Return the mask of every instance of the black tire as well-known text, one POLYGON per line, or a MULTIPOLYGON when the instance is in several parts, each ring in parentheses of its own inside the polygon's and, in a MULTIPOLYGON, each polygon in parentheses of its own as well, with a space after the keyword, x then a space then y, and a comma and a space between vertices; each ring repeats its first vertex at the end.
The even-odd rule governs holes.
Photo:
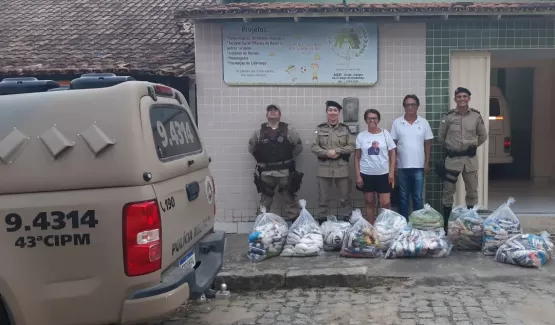
POLYGON ((6 307, 5 307, 1 297, 0 298, 0 325, 9 325, 11 324, 6 307))

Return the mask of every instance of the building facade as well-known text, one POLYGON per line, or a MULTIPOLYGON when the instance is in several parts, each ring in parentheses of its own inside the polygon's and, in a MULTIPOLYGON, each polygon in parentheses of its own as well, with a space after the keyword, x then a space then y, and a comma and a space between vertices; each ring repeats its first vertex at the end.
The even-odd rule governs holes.
MULTIPOLYGON (((416 94, 421 100, 420 115, 429 120, 435 135, 443 114, 453 106, 453 90, 460 85, 469 88, 473 91, 472 106, 481 111, 484 117, 489 116, 490 71, 492 67, 515 64, 519 55, 509 63, 491 59, 500 51, 524 50, 539 53, 543 50, 555 50, 555 25, 551 19, 529 16, 550 14, 555 8, 555 4, 545 1, 544 6, 521 3, 503 7, 487 5, 430 5, 425 8, 408 5, 383 6, 367 5, 303 5, 293 8, 286 5, 240 4, 191 9, 178 12, 178 17, 195 19, 196 72, 198 97, 199 127, 212 159, 211 168, 216 180, 217 192, 217 227, 232 232, 247 233, 252 227, 258 202, 258 195, 253 184, 254 160, 247 151, 247 143, 251 134, 265 119, 265 107, 272 103, 282 106, 283 120, 297 128, 303 140, 304 150, 298 161, 298 169, 305 173, 303 184, 298 196, 307 200, 310 207, 316 207, 318 189, 315 174, 316 157, 309 151, 316 125, 325 121, 325 100, 342 102, 344 98, 354 97, 359 99, 359 128, 366 128, 361 116, 365 109, 376 108, 382 113, 381 127, 389 129, 393 120, 403 114, 402 99, 407 94, 416 94), (351 26, 357 22, 374 22, 377 27, 377 83, 368 86, 330 85, 230 85, 230 80, 224 80, 226 51, 226 29, 230 21, 252 27, 254 22, 279 22, 302 31, 303 22, 311 20, 351 26)), ((535 179, 555 179, 555 170, 549 159, 554 158, 552 153, 543 149, 555 135, 550 125, 555 122, 555 113, 547 108, 555 101, 551 84, 555 70, 552 56, 548 55, 541 61, 538 56, 521 64, 534 67, 534 101, 532 139, 532 174, 535 179)), ((480 204, 488 206, 488 144, 480 148, 480 204)), ((425 200, 439 210, 442 187, 442 183, 433 172, 426 177, 425 200)), ((439 144, 433 144, 432 163, 443 158, 444 153, 439 144)), ((353 191, 356 206, 361 207, 363 203, 359 192, 353 191)), ((458 201, 464 196, 462 188, 458 194, 458 201)))

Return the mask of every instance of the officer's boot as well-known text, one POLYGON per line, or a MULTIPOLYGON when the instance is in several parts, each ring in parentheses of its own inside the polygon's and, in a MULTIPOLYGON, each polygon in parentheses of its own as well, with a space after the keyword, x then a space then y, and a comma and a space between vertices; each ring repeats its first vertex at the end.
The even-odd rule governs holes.
POLYGON ((444 228, 446 235, 448 232, 448 223, 449 219, 452 209, 452 207, 444 206, 444 211, 443 215, 444 223, 444 228))

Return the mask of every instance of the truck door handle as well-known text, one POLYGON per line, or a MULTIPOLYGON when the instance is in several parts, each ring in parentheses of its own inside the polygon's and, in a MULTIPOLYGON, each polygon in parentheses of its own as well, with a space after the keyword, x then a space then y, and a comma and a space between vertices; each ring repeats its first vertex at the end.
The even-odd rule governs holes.
POLYGON ((189 160, 188 162, 188 166, 192 166, 190 165, 194 164, 194 160, 189 160))
POLYGON ((190 201, 192 201, 198 198, 199 194, 199 183, 195 181, 186 185, 186 190, 189 202, 190 201))

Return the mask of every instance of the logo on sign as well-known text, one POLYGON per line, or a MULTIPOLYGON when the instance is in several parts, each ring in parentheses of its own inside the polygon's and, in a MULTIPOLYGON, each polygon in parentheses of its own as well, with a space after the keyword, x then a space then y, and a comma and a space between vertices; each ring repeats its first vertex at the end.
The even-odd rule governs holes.
POLYGON ((366 29, 363 25, 353 25, 355 26, 343 27, 336 32, 332 32, 329 36, 329 45, 334 54, 345 60, 350 60, 355 59, 363 55, 367 48, 368 47, 369 39, 368 33, 366 29))
POLYGON ((207 198, 209 204, 212 204, 214 196, 214 190, 212 182, 210 177, 208 175, 205 179, 205 190, 207 198))

